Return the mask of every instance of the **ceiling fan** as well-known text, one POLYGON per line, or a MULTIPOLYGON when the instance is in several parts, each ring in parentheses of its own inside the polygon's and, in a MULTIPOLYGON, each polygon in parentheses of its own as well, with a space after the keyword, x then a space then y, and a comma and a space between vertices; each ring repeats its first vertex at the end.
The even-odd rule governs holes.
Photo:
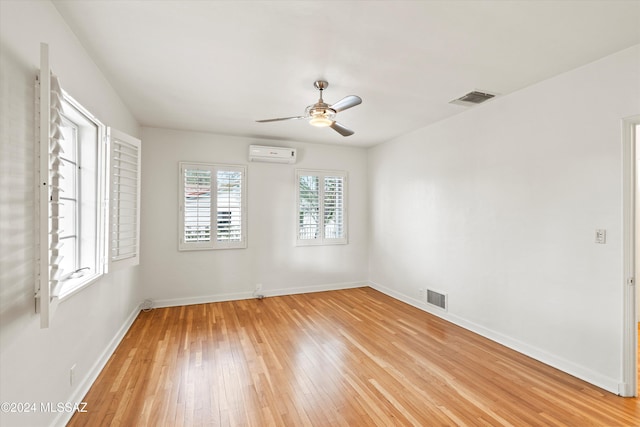
POLYGON ((354 134, 354 131, 350 130, 334 120, 337 113, 358 105, 362 102, 361 98, 354 95, 350 95, 331 105, 325 103, 322 96, 323 90, 328 87, 328 81, 319 80, 314 82, 315 88, 319 90, 320 94, 319 100, 314 104, 308 106, 305 110, 305 115, 301 116, 297 116, 262 120, 255 121, 261 123, 289 120, 304 119, 309 119, 309 123, 314 126, 321 127, 330 127, 345 137, 354 134))

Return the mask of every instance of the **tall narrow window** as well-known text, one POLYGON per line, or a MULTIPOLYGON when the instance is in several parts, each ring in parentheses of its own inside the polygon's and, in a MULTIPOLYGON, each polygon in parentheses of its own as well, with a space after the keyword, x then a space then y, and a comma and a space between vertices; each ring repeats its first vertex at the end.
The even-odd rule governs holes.
POLYGON ((225 165, 188 163, 180 162, 180 207, 179 250, 218 249, 246 248, 246 167, 225 165))
POLYGON ((61 136, 59 140, 60 152, 59 157, 60 161, 59 200, 58 208, 59 216, 59 261, 60 279, 62 283, 61 295, 66 295, 103 273, 101 258, 103 251, 103 219, 100 209, 100 201, 103 196, 103 178, 104 170, 102 162, 105 149, 103 141, 104 127, 91 114, 65 93, 61 100, 61 136))
POLYGON ((346 184, 347 176, 345 172, 297 170, 297 244, 302 245, 325 244, 347 244, 346 201, 346 184))

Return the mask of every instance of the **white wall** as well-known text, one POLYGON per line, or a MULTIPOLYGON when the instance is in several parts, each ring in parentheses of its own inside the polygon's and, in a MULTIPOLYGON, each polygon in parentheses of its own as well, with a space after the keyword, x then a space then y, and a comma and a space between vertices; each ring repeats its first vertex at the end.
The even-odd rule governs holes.
MULTIPOLYGON (((142 195, 142 278, 145 295, 159 305, 170 305, 250 297, 257 283, 262 283, 265 295, 285 294, 364 285, 367 281, 367 253, 368 249, 367 226, 367 155, 364 149, 303 143, 281 142, 194 132, 176 131, 144 127, 143 132, 144 145, 142 195), (178 252, 178 161, 190 161, 248 165, 248 249, 194 251, 178 252), (295 247, 295 168, 342 170, 348 171, 348 185, 349 245, 295 247), (299 161, 293 165, 248 162, 248 148, 252 144, 297 147, 299 161)), ((309 128, 310 132, 323 130, 309 128)))
MULTIPOLYGON (((40 330, 38 317, 34 312, 34 167, 34 81, 39 65, 40 41, 50 44, 52 68, 58 75, 64 88, 103 122, 135 135, 140 131, 136 122, 49 1, 9 1, 1 0, 0 5, 0 303, 0 402, 57 402, 80 401, 89 382, 82 383, 95 373, 95 368, 116 335, 131 319, 141 298, 137 286, 137 268, 108 275, 88 288, 60 303, 50 329, 40 330), (76 383, 70 386, 69 371, 76 364, 76 383)), ((0 412, 0 426, 46 426, 55 421, 56 413, 12 414, 0 412)))
MULTIPOLYGON (((138 125, 49 1, 0 1, 0 9, 0 402, 62 402, 78 400, 112 341, 126 328, 143 297, 170 304, 249 297, 256 283, 262 283, 267 295, 357 286, 370 278, 373 286, 425 309, 418 299, 418 288, 429 287, 449 293, 450 309, 443 316, 613 391, 621 377, 622 269, 620 118, 639 113, 640 46, 624 51, 369 150, 299 143, 289 143, 151 128, 143 128, 142 266, 112 274, 61 303, 51 329, 41 330, 33 308, 33 201, 33 82, 38 66, 39 41, 50 43, 53 67, 67 90, 102 121, 138 136, 138 125), (241 250, 177 252, 177 162, 183 160, 248 165, 249 247, 241 250), (296 167, 347 170, 349 174, 349 246, 295 247, 295 171, 296 167), (250 143, 294 146, 301 151, 297 165, 248 164, 247 148, 250 143), (593 244, 595 228, 607 228, 607 245, 593 244), (69 368, 76 363, 77 385, 69 386, 69 368)), ((41 426, 52 424, 57 414, 0 415, 0 425, 41 426)))
POLYGON ((419 306, 419 287, 433 288, 449 295, 449 311, 440 315, 613 391, 621 381, 622 315, 622 167, 621 118, 640 113, 640 46, 636 46, 425 128, 371 149, 369 157, 371 230, 370 243, 370 279, 377 288, 419 306), (607 244, 594 244, 594 231, 599 228, 607 229, 607 244))

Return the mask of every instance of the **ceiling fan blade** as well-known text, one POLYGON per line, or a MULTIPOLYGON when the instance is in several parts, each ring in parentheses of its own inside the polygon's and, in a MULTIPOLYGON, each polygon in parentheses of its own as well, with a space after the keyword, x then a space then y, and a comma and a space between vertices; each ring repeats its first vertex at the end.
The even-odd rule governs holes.
POLYGON ((330 127, 339 133, 343 136, 346 137, 354 134, 354 131, 351 130, 345 127, 339 123, 334 121, 333 121, 330 127))
POLYGON ((307 118, 304 116, 296 116, 292 117, 279 118, 260 120, 256 120, 256 122, 261 123, 290 120, 301 119, 307 118))
POLYGON ((350 95, 345 97, 339 101, 329 107, 337 112, 345 110, 360 104, 363 100, 359 97, 354 95, 350 95))

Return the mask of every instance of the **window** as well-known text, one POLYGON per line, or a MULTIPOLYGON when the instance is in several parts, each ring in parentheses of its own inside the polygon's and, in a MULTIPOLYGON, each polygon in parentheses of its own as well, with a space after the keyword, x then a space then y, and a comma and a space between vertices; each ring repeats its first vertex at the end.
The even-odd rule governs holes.
POLYGON ((36 178, 35 202, 37 211, 34 223, 36 254, 35 307, 40 316, 41 328, 49 328, 60 300, 92 283, 110 269, 139 264, 140 149, 141 141, 111 128, 107 128, 101 123, 62 89, 57 77, 52 73, 49 63, 48 45, 41 43, 40 56, 40 71, 36 77, 35 102, 37 134, 35 162, 36 178))
POLYGON ((104 134, 104 126, 67 94, 63 92, 61 103, 59 129, 61 136, 58 140, 58 170, 60 178, 57 182, 58 197, 57 210, 58 224, 57 267, 59 272, 60 296, 67 295, 103 273, 101 261, 104 247, 104 219, 100 209, 103 194, 105 169, 103 163, 105 153, 104 134))
POLYGON ((347 244, 346 198, 346 186, 347 176, 346 172, 297 170, 297 245, 329 244, 347 244))
POLYGON ((180 211, 179 232, 179 250, 196 250, 246 248, 246 168, 241 166, 189 163, 181 162, 179 166, 180 182, 180 194, 179 207, 180 211))
POLYGON ((55 270, 54 295, 64 297, 93 281, 107 270, 105 263, 105 253, 109 250, 108 269, 139 263, 139 214, 140 166, 140 140, 104 126, 66 92, 60 91, 58 107, 55 114, 57 127, 50 149, 51 187, 49 213, 53 233, 50 242, 52 264, 55 270), (107 180, 110 191, 110 214, 108 219, 102 208, 107 190, 107 180), (107 144, 111 147, 109 158, 111 173, 106 172, 107 144), (107 234, 107 223, 112 230, 107 234), (105 140, 105 129, 109 136, 105 140))

